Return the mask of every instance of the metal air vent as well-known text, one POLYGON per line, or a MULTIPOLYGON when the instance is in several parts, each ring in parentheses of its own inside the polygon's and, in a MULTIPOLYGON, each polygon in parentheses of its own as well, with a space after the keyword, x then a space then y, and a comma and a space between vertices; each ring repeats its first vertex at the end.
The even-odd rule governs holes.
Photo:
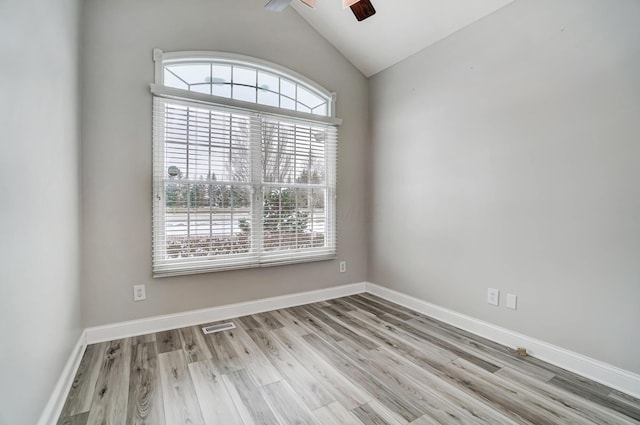
POLYGON ((208 326, 202 328, 204 334, 209 334, 236 328, 235 324, 232 322, 227 322, 225 323, 208 326))

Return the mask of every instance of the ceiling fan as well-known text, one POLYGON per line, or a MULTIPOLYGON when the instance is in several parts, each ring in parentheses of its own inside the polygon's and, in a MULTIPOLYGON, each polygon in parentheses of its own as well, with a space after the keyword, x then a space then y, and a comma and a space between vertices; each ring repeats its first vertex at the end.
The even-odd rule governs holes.
MULTIPOLYGON (((349 7, 352 11, 359 22, 375 14, 377 12, 370 1, 371 0, 343 0, 343 7, 345 8, 349 7)), ((279 12, 285 9, 293 0, 270 0, 265 6, 266 9, 279 12)), ((316 0, 299 0, 304 4, 314 9, 316 4, 316 0)))

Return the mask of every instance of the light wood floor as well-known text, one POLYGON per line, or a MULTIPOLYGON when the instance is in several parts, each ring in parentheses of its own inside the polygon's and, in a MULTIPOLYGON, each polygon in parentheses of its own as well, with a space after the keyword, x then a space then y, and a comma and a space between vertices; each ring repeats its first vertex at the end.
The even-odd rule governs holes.
POLYGON ((58 424, 246 425, 293 424, 411 424, 415 425, 438 424, 640 424, 640 401, 621 393, 530 357, 521 359, 512 350, 368 294, 364 294, 234 319, 237 329, 206 335, 196 326, 88 346, 58 424))

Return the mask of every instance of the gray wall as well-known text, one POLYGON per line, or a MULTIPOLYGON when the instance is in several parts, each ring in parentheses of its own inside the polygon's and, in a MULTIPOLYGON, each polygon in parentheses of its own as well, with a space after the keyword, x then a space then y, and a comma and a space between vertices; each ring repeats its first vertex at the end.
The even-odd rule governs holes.
POLYGON ((79 2, 75 0, 53 0, 45 2, 32 0, 1 0, 0 5, 0 160, 0 191, 2 195, 0 214, 2 233, 0 240, 0 380, 0 425, 33 425, 44 407, 81 332, 79 270, 80 173, 78 95, 78 30, 79 2))
POLYGON ((87 0, 84 7, 83 32, 83 177, 84 258, 83 271, 85 325, 91 326, 322 288, 364 280, 366 276, 365 167, 364 158, 368 127, 368 86, 365 78, 290 8, 280 13, 264 11, 262 1, 246 0, 136 0, 87 0), (338 94, 337 115, 345 120, 340 130, 338 200, 339 258, 348 261, 348 273, 339 274, 337 260, 299 265, 158 279, 151 279, 151 97, 148 86, 153 80, 152 50, 155 46, 166 51, 185 50, 226 51, 258 57, 290 68, 314 80, 338 94), (132 302, 132 284, 147 284, 147 301, 132 302))
POLYGON ((640 2, 633 0, 520 0, 370 79, 372 133, 369 280, 434 303, 630 370, 640 373, 640 145, 640 2), (486 305, 487 287, 519 295, 518 311, 486 305))

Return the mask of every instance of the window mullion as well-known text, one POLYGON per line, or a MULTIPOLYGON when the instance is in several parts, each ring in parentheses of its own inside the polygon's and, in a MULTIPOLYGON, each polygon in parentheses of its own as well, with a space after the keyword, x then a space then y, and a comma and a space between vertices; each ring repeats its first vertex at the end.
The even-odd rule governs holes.
POLYGON ((211 182, 213 180, 212 153, 212 142, 213 138, 212 131, 212 113, 210 110, 207 115, 208 119, 208 161, 208 172, 207 181, 208 179, 207 191, 209 199, 209 236, 210 240, 213 240, 213 206, 214 200, 212 199, 213 189, 211 182))
POLYGON ((250 147, 251 169, 252 196, 251 207, 252 217, 251 224, 251 240, 252 252, 260 259, 263 249, 263 211, 264 207, 262 177, 262 119, 260 114, 251 114, 250 119, 250 147))
MULTIPOLYGON (((186 124, 186 150, 185 154, 186 160, 186 175, 188 179, 193 177, 191 172, 190 165, 191 132, 191 113, 192 109, 187 107, 186 124)), ((188 247, 192 245, 191 238, 191 200, 192 196, 191 185, 190 182, 187 186, 187 205, 186 203, 187 209, 186 219, 187 223, 187 235, 186 239, 188 247)))

